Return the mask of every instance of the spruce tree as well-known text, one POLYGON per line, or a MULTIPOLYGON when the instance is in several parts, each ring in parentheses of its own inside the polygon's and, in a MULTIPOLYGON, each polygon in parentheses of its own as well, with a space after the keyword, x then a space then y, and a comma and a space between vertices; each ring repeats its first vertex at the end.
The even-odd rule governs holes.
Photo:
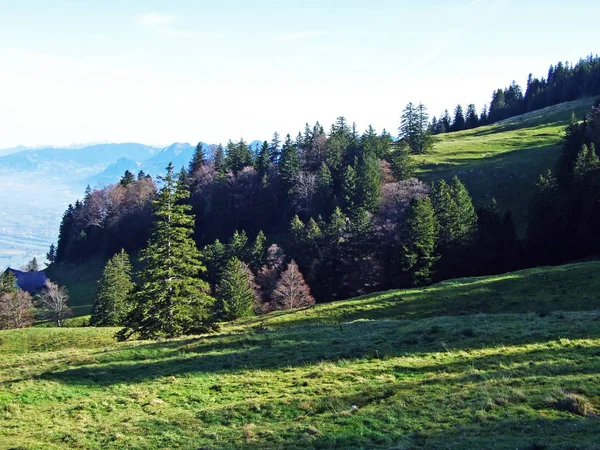
POLYGON ((357 184, 356 173, 353 167, 349 165, 347 166, 342 175, 341 186, 341 191, 342 209, 346 214, 350 214, 354 208, 356 204, 355 200, 356 198, 357 184))
POLYGON ((221 277, 222 272, 224 271, 227 263, 228 262, 227 249, 226 245, 222 243, 217 239, 213 244, 209 244, 204 247, 201 253, 202 257, 201 258, 206 267, 206 279, 210 285, 212 295, 214 296, 217 284, 221 277))
POLYGON ((380 163, 374 153, 363 152, 359 157, 356 169, 357 201, 359 207, 362 207, 371 212, 375 212, 377 208, 379 201, 382 177, 380 167, 380 163))
POLYGON ((206 157, 206 153, 203 146, 202 142, 199 142, 196 147, 191 161, 190 160, 188 171, 189 176, 193 176, 197 169, 206 164, 207 160, 206 157))
POLYGON ((388 158, 394 178, 399 181, 406 180, 412 177, 414 170, 414 165, 409 155, 409 147, 405 142, 399 141, 393 145, 393 149, 388 158))
POLYGON ((434 264, 438 259, 435 253, 437 234, 437 225, 432 205, 429 197, 417 198, 412 200, 407 211, 401 234, 401 268, 409 285, 416 286, 425 284, 431 281, 432 269, 434 264))
POLYGON ((254 306, 257 298, 254 277, 248 266, 237 258, 234 257, 229 260, 225 269, 217 286, 216 293, 217 298, 216 309, 216 313, 221 320, 230 321, 238 318, 250 316, 254 314, 254 306))
POLYGON ((452 124, 451 131, 455 131, 453 132, 460 131, 464 129, 465 129, 465 119, 462 106, 460 104, 456 106, 454 114, 454 119, 452 124))
POLYGON ((50 246, 49 250, 46 255, 46 259, 48 260, 48 264, 53 264, 56 260, 56 248, 54 243, 53 242, 50 246))
POLYGON ((255 167, 257 172, 261 179, 265 176, 269 167, 270 163, 271 163, 269 153, 269 146, 267 142, 268 141, 264 141, 260 149, 255 162, 255 167))
POLYGON ((123 176, 120 181, 120 184, 125 187, 135 182, 135 177, 131 171, 127 170, 126 170, 123 176))
POLYGON ((227 167, 225 159, 225 153, 223 147, 219 144, 213 156, 213 164, 214 168, 219 175, 220 176, 224 176, 225 173, 227 173, 227 167))
POLYGON ((280 137, 278 132, 274 132, 272 139, 269 145, 269 155, 271 163, 278 163, 281 152, 280 148, 281 140, 280 142, 280 137))
POLYGON ((457 245, 465 247, 471 245, 475 236, 477 229, 477 217, 472 200, 467 190, 458 177, 454 176, 450 184, 450 189, 453 200, 456 206, 456 222, 453 240, 457 245))
POLYGON ((300 170, 300 161, 296 147, 292 141, 289 134, 288 134, 283 146, 279 162, 279 175, 282 188, 282 194, 285 196, 289 195, 292 191, 295 182, 300 170))
POLYGON ((90 321, 90 325, 95 326, 121 326, 131 307, 132 303, 131 297, 134 287, 132 280, 132 269, 128 253, 123 248, 119 253, 115 254, 106 264, 96 292, 90 321))
POLYGON ((163 184, 154 203, 155 224, 148 246, 141 254, 141 259, 147 264, 140 274, 141 286, 134 298, 135 302, 133 309, 125 320, 125 328, 116 335, 122 341, 137 332, 141 338, 175 337, 179 335, 205 331, 212 326, 211 310, 214 300, 208 293, 209 285, 199 277, 205 268, 200 261, 200 255, 193 239, 194 216, 189 213, 191 207, 181 202, 190 196, 187 187, 174 178, 173 165, 169 163, 166 176, 159 178, 163 184))
POLYGON ((266 237, 262 231, 259 231, 249 251, 249 266, 255 275, 266 262, 266 237))

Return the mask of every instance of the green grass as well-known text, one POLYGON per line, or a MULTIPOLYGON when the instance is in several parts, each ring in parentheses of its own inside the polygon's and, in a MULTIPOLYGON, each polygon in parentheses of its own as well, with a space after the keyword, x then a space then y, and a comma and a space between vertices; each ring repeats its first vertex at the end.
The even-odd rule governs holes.
POLYGON ((287 448, 492 448, 529 449, 598 448, 597 434, 600 408, 600 263, 588 262, 559 267, 534 269, 495 277, 455 280, 424 289, 393 291, 287 313, 278 313, 224 325, 218 334, 157 342, 139 341, 116 344, 112 338, 116 329, 33 329, 0 332, 0 448, 241 448, 246 449, 287 448))
POLYGON ((594 103, 594 98, 585 98, 576 101, 564 103, 503 121, 492 125, 464 131, 437 136, 438 141, 430 154, 414 157, 417 167, 416 177, 429 182, 441 179, 449 179, 456 174, 465 183, 478 206, 487 204, 495 197, 501 209, 512 211, 518 231, 523 235, 525 228, 525 222, 528 199, 534 183, 539 175, 553 168, 559 155, 564 128, 568 123, 572 114, 581 120, 594 103))

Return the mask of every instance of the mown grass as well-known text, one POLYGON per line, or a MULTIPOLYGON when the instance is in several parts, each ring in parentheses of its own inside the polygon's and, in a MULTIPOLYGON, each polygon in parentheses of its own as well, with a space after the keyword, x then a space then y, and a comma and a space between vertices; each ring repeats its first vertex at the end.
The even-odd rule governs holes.
POLYGON ((116 329, 33 329, 0 332, 0 448, 237 448, 250 449, 287 448, 597 448, 600 403, 600 321, 597 275, 600 263, 583 263, 569 266, 525 271, 505 276, 447 282, 422 290, 397 291, 224 325, 220 333, 159 342, 137 341, 117 344, 112 338, 116 329))
POLYGON ((430 154, 413 157, 417 167, 417 177, 428 182, 440 179, 448 179, 456 175, 464 182, 478 206, 486 205, 495 197, 502 211, 511 210, 519 232, 523 234, 525 227, 526 210, 530 192, 539 175, 553 168, 559 155, 564 128, 568 123, 573 113, 580 120, 587 114, 594 102, 595 98, 586 98, 564 103, 503 121, 492 125, 464 131, 436 136, 438 141, 430 154))

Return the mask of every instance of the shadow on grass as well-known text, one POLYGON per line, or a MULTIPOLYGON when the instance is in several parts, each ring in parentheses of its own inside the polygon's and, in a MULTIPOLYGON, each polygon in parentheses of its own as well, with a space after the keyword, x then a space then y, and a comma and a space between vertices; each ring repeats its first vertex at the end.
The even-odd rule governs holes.
MULTIPOLYGON (((417 323, 388 321, 347 323, 342 325, 322 325, 243 334, 236 334, 149 344, 94 354, 95 364, 44 373, 40 377, 76 385, 110 385, 120 383, 134 383, 171 376, 195 373, 231 373, 257 369, 281 370, 327 361, 354 359, 376 359, 406 356, 416 356, 447 351, 449 346, 456 350, 476 349, 484 346, 533 344, 557 338, 600 338, 600 323, 593 317, 573 314, 570 318, 560 319, 549 317, 481 316, 474 325, 474 317, 435 318, 421 321, 417 323)), ((465 362, 421 368, 422 374, 434 370, 456 371, 460 367, 463 371, 465 362)), ((514 359, 514 355, 499 356, 480 360, 483 367, 514 359)), ((562 350, 550 348, 535 356, 535 360, 552 357, 562 350)), ((467 359, 469 364, 477 366, 480 362, 475 359, 467 359)), ((413 369, 398 367, 400 371, 413 369)), ((567 350, 575 355, 580 353, 567 350)))
POLYGON ((505 166, 514 172, 523 173, 525 168, 524 165, 536 168, 542 165, 546 166, 549 152, 553 152, 553 161, 558 155, 561 146, 551 145, 541 145, 538 147, 533 147, 508 151, 484 157, 466 158, 465 157, 445 158, 444 162, 419 164, 419 170, 428 177, 441 177, 440 172, 447 171, 451 171, 454 176, 458 167, 461 172, 468 172, 476 169, 481 170, 485 170, 489 168, 497 169, 499 165, 505 166))

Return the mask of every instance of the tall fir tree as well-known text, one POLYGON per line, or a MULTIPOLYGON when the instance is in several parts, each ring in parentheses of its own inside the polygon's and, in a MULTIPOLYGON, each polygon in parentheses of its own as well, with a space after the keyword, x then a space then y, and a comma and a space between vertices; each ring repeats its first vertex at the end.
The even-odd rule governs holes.
POLYGON ((202 142, 199 142, 195 148, 194 153, 192 159, 189 164, 188 171, 188 176, 192 176, 199 168, 207 163, 206 153, 202 142))
POLYGON ((432 271, 434 264, 438 259, 435 253, 438 227, 436 221, 434 211, 429 197, 417 198, 412 200, 407 211, 401 234, 400 241, 402 251, 400 256, 402 273, 408 285, 416 286, 425 284, 431 281, 432 271))
POLYGON ((158 179, 163 183, 154 204, 155 224, 148 246, 141 252, 141 259, 147 264, 139 276, 141 284, 134 298, 135 302, 133 308, 124 321, 125 328, 117 334, 118 339, 125 340, 136 332, 142 338, 174 337, 179 335, 205 331, 213 325, 211 310, 214 300, 208 293, 209 285, 199 277, 205 269, 200 260, 200 254, 192 238, 194 222, 194 216, 189 213, 191 206, 182 202, 190 196, 187 187, 175 179, 173 165, 169 164, 166 175, 158 179))
POLYGON ((254 314, 254 306, 257 299, 254 277, 248 266, 237 258, 233 257, 228 262, 226 268, 221 277, 216 290, 217 301, 216 305, 216 314, 222 320, 228 321, 243 317, 247 317, 254 314))
POLYGON ((265 176, 271 163, 270 159, 269 150, 269 146, 267 141, 264 141, 258 153, 257 157, 255 161, 255 167, 258 174, 261 179, 265 176))
POLYGON ((282 148, 279 164, 279 176, 283 195, 287 196, 291 194, 296 178, 300 171, 300 162, 296 146, 294 144, 291 139, 289 134, 288 134, 282 148))
POLYGON ((128 253, 122 249, 120 253, 115 254, 106 264, 95 295, 90 321, 90 325, 97 326, 120 326, 129 312, 132 304, 131 296, 135 286, 132 280, 132 269, 128 253))

